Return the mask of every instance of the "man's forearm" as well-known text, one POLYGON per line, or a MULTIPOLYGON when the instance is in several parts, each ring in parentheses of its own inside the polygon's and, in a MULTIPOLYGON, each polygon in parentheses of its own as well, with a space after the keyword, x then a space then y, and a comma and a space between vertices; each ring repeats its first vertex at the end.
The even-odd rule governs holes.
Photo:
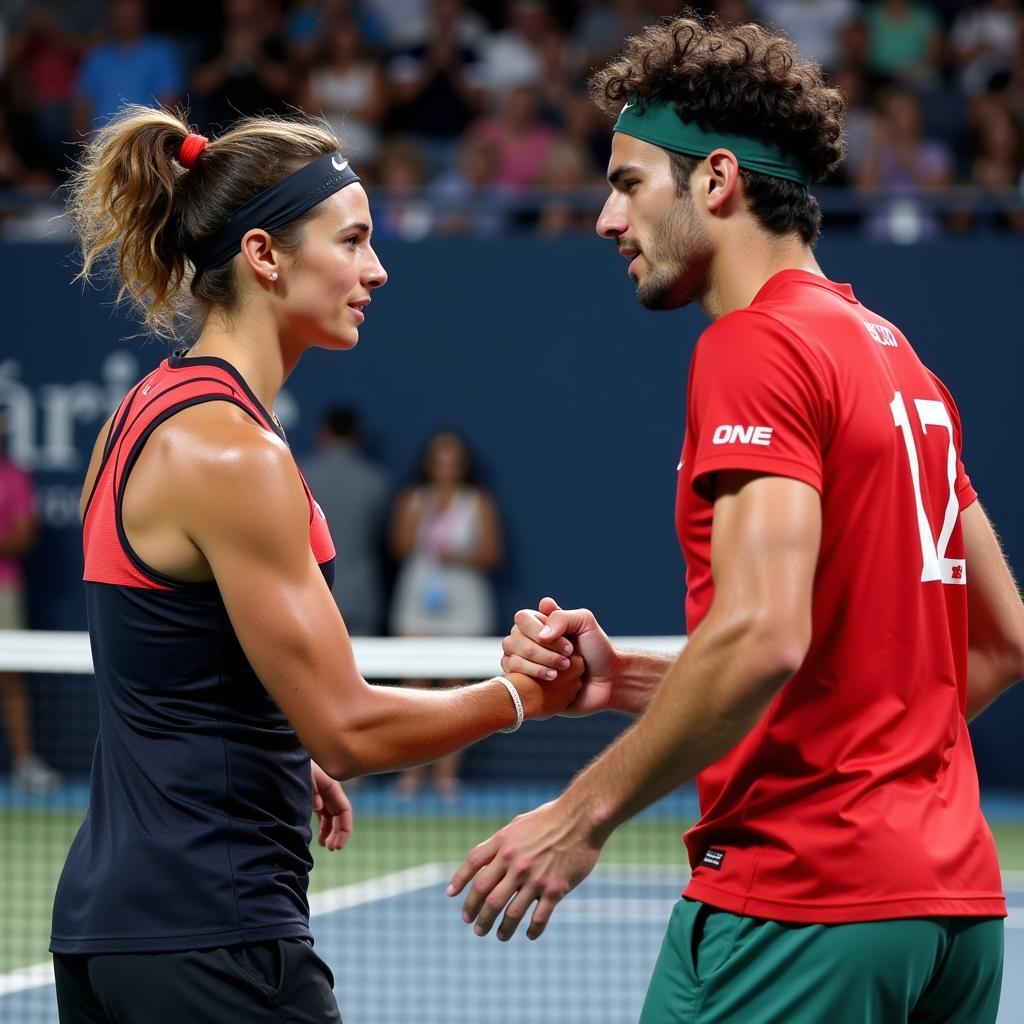
MULTIPOLYGON (((650 700, 640 719, 575 779, 562 797, 570 814, 582 814, 596 843, 603 843, 616 827, 723 756, 745 736, 765 712, 780 687, 795 670, 792 660, 779 656, 776 642, 756 629, 704 622, 659 685, 649 686, 650 700)), ((631 691, 641 693, 643 680, 650 682, 657 655, 634 660, 628 677, 639 680, 631 691)))
POLYGON ((676 656, 647 651, 628 651, 616 651, 620 661, 620 671, 616 679, 612 700, 613 709, 636 717, 642 715, 650 704, 659 686, 676 660, 676 656))

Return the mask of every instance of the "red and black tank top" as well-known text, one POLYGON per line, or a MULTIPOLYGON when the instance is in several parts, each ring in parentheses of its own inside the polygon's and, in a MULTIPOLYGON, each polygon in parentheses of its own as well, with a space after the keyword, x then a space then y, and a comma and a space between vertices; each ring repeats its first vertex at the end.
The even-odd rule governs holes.
MULTIPOLYGON (((285 436, 236 370, 222 359, 170 356, 129 393, 114 416, 84 520, 85 585, 99 708, 99 731, 92 766, 89 810, 69 852, 55 898, 51 950, 62 954, 207 948, 278 938, 309 937, 306 890, 310 860, 311 783, 309 758, 292 728, 263 687, 241 649, 215 582, 195 583, 173 580, 145 563, 130 546, 120 517, 126 483, 146 442, 159 425, 185 408, 211 401, 230 401, 264 429, 285 436)), ((334 548, 323 516, 306 486, 310 510, 310 546, 329 584, 333 575, 334 548)))

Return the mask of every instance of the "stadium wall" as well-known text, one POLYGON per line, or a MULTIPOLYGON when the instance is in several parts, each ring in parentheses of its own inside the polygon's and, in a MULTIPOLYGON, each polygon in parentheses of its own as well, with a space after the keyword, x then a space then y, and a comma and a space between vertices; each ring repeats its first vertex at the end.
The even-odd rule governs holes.
MULTIPOLYGON (((440 426, 454 427, 470 437, 502 513, 508 557, 498 580, 503 619, 549 592, 565 603, 591 605, 612 633, 682 633, 682 568, 672 521, 676 466, 683 433, 687 363, 704 320, 698 310, 656 316, 636 306, 624 266, 609 244, 595 238, 491 241, 440 240, 416 244, 380 243, 391 282, 374 298, 357 350, 342 354, 312 352, 294 374, 278 407, 297 455, 310 450, 317 415, 328 403, 351 402, 362 412, 373 454, 388 467, 397 486, 408 480, 425 437, 440 426)), ((7 410, 13 455, 34 472, 39 491, 43 533, 30 562, 30 606, 36 628, 84 628, 77 495, 96 431, 129 385, 164 356, 166 345, 146 339, 130 316, 112 309, 112 294, 71 284, 76 264, 67 249, 51 245, 0 245, 0 273, 8 298, 0 359, 0 407, 7 410)), ((822 242, 818 257, 831 278, 853 282, 860 299, 903 328, 925 361, 948 383, 964 422, 966 465, 1019 573, 1024 573, 1019 397, 1024 371, 1024 329, 1015 310, 1024 246, 1017 240, 952 240, 911 247, 884 246, 844 238, 822 242)), ((1015 692, 973 728, 982 780, 995 785, 1024 786, 1015 747, 1024 725, 1024 692, 1015 692)), ((37 702, 42 707, 89 714, 89 698, 37 702)), ((564 775, 579 764, 578 746, 570 764, 553 759, 551 773, 564 775)), ((87 760, 88 748, 64 754, 60 760, 87 760)), ((609 726, 593 726, 595 745, 609 726)), ((487 770, 487 752, 473 759, 487 770)))

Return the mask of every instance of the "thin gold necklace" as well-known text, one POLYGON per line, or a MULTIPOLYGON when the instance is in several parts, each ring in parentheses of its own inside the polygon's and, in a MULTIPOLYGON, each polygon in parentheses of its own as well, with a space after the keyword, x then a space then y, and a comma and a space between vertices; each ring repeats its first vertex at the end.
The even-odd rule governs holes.
POLYGON ((274 423, 277 427, 287 444, 287 436, 282 424, 275 411, 271 411, 271 417, 274 423))

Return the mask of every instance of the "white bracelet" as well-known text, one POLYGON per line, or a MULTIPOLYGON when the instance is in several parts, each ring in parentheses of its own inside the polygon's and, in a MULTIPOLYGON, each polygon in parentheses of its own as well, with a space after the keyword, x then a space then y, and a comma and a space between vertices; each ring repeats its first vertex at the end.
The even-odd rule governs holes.
POLYGON ((499 731, 505 733, 511 733, 516 731, 520 728, 524 721, 524 708, 520 697, 513 683, 508 679, 502 676, 496 676, 495 680, 501 682, 507 689, 515 707, 516 713, 516 720, 515 724, 499 731))

